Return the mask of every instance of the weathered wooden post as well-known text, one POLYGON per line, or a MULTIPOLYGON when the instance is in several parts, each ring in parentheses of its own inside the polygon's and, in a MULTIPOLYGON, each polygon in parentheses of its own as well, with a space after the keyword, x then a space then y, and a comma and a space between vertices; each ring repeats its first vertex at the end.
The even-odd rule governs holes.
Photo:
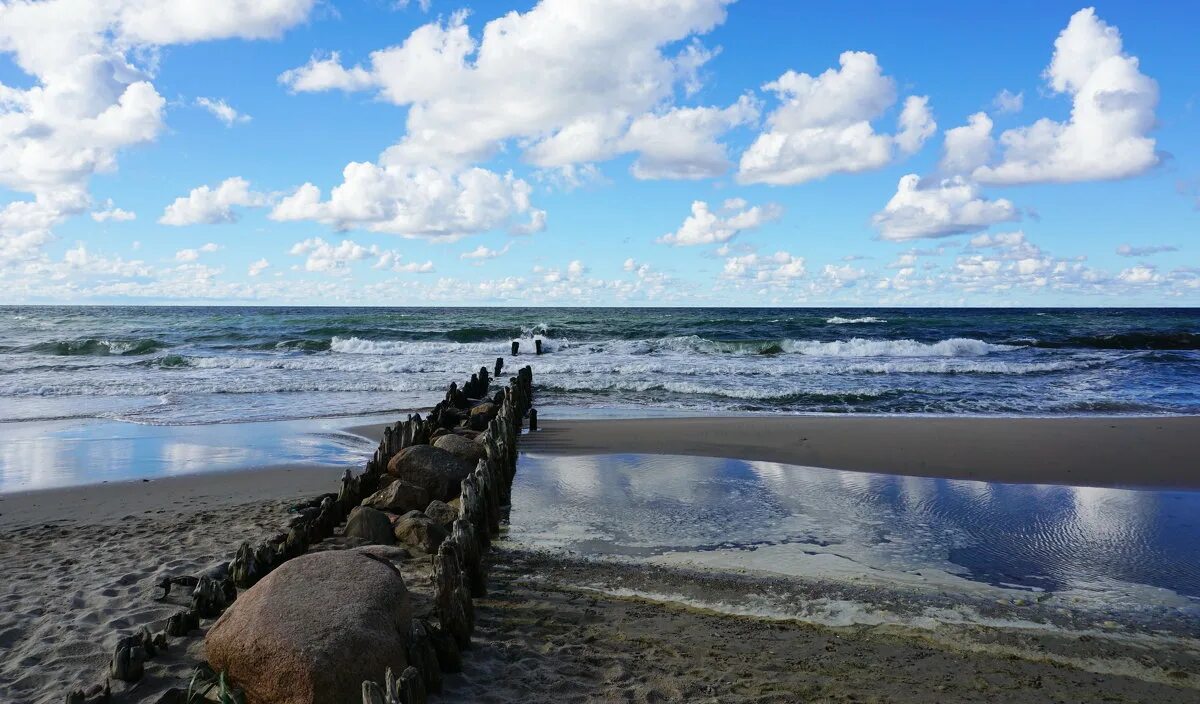
POLYGON ((512 356, 517 356, 519 352, 520 342, 517 340, 513 340, 511 344, 511 352, 512 356))
POLYGON ((542 354, 542 346, 543 342, 541 338, 534 339, 535 348, 535 352, 538 356, 542 354))
POLYGON ((503 357, 497 357, 495 363, 493 376, 499 379, 504 363, 503 357))
POLYGON ((535 432, 538 430, 537 411, 536 409, 531 408, 528 413, 528 424, 530 432, 535 432))

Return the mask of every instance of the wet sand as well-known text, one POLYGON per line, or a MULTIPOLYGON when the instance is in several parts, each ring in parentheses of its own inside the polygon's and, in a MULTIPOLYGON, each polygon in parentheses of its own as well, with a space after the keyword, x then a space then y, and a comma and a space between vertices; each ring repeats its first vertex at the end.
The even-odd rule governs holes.
MULTIPOLYGON (((522 439, 521 451, 578 455, 622 453, 690 455, 755 460, 856 471, 972 480, 1104 487, 1200 489, 1200 465, 1195 461, 1200 448, 1200 417, 951 418, 947 417, 787 416, 743 417, 623 419, 615 420, 543 420, 540 431, 522 439)), ((372 438, 381 431, 368 427, 351 430, 372 438)))

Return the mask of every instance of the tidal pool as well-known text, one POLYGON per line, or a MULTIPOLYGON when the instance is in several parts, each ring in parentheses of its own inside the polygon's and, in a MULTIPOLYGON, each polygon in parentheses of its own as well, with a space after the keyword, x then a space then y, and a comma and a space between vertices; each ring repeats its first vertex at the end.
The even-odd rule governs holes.
POLYGON ((1153 604, 1195 614, 1200 606, 1200 492, 1135 490, 1008 484, 862 473, 755 461, 660 455, 553 456, 523 453, 513 490, 509 539, 521 546, 563 550, 590 556, 725 570, 752 571, 801 577, 852 579, 930 587, 1029 591, 1034 596, 1071 595, 1072 601, 1100 600, 1107 606, 1153 604))

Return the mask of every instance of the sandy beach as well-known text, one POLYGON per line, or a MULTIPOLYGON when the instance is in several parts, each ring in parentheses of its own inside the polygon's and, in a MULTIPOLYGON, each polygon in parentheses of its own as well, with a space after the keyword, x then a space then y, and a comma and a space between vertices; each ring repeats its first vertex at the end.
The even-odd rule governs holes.
MULTIPOLYGON (((648 597, 654 594, 703 594, 711 601, 733 603, 756 591, 784 594, 789 587, 754 575, 721 575, 663 567, 624 566, 505 547, 503 540, 494 554, 489 597, 477 601, 477 639, 462 674, 449 677, 441 701, 631 701, 786 702, 800 696, 816 701, 1052 701, 1195 702, 1200 649, 1188 638, 1110 634, 1098 627, 1085 632, 1023 627, 949 626, 915 629, 892 624, 831 626, 803 620, 749 617, 689 606, 686 600, 648 597)), ((114 634, 159 622, 179 607, 173 600, 159 601, 153 584, 164 574, 198 570, 229 557, 230 546, 271 534, 286 517, 290 501, 330 489, 339 470, 325 467, 283 467, 7 495, 0 502, 0 567, 6 575, 0 631, 0 701, 59 702, 68 683, 95 679, 105 666, 114 634)), ((188 638, 155 662, 147 677, 116 701, 154 701, 166 688, 183 684, 199 661, 201 638, 188 638)), ((841 599, 846 596, 827 584, 793 587, 792 601, 841 599)), ((897 607, 896 595, 879 592, 876 597, 897 607)))
MULTIPOLYGON (((523 451, 564 454, 644 453, 722 457, 891 474, 1007 482, 1119 487, 1200 488, 1200 471, 1196 470, 1195 454, 1200 445, 1200 417, 1078 417, 1064 418, 755 416, 751 417, 666 418, 599 420, 547 420, 521 444, 523 451)), ((381 431, 368 427, 353 430, 373 438, 381 431)))
MULTIPOLYGON (((0 571, 4 576, 0 591, 0 702, 61 702, 68 689, 101 680, 118 634, 132 632, 145 625, 157 628, 187 601, 186 589, 163 601, 155 584, 165 575, 192 574, 229 559, 240 541, 257 541, 279 530, 293 501, 331 490, 341 468, 297 466, 264 468, 0 495, 0 571)), ((174 647, 122 701, 152 701, 167 688, 185 686, 200 657, 202 638, 175 639, 174 647)))

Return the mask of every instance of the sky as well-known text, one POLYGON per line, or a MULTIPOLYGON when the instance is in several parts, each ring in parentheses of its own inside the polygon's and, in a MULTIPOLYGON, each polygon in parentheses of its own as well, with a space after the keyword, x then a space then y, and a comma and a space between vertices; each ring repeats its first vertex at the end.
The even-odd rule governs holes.
POLYGON ((750 0, 552 0, 520 3, 369 0, 0 0, 0 303, 335 305, 1200 306, 1200 42, 1200 9, 1186 3, 916 2, 781 3, 750 0))

